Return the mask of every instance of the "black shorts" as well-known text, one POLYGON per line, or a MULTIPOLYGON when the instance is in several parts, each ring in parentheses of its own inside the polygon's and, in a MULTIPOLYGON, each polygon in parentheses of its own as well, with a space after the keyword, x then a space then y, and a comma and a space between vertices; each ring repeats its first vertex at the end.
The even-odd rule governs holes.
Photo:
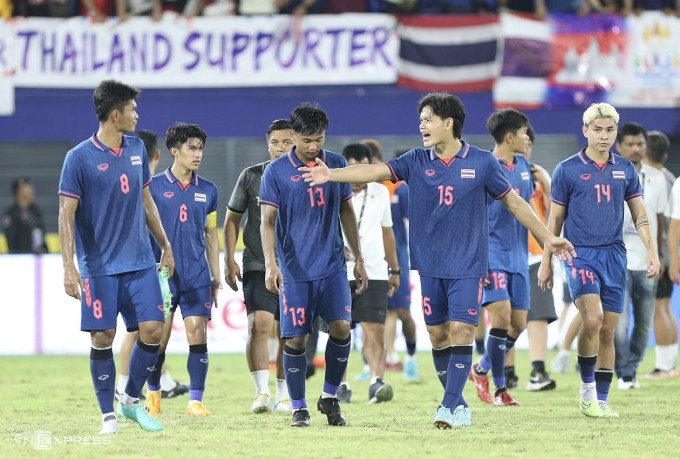
POLYGON ((569 283, 565 282, 563 284, 563 293, 562 297, 563 303, 568 305, 569 304, 573 303, 573 298, 572 300, 571 295, 568 284, 569 283))
POLYGON ((657 299, 670 298, 673 290, 673 283, 669 277, 669 273, 668 266, 665 266, 665 268, 663 276, 659 278, 657 285, 656 296, 657 299))
POLYGON ((243 276, 243 284, 244 298, 247 314, 253 313, 256 311, 265 311, 271 313, 275 316, 275 320, 280 321, 279 296, 267 290, 265 282, 265 272, 261 271, 246 271, 243 276))
POLYGON ((352 296, 352 321, 355 323, 364 322, 379 323, 384 324, 386 319, 389 287, 389 282, 385 280, 368 280, 368 288, 363 294, 359 295, 355 294, 356 286, 356 282, 351 280, 350 285, 352 296))
POLYGON ((529 266, 530 296, 530 307, 526 321, 536 321, 543 320, 550 323, 558 319, 555 311, 554 298, 552 293, 552 289, 541 290, 538 286, 537 281, 537 276, 540 263, 536 263, 529 266))

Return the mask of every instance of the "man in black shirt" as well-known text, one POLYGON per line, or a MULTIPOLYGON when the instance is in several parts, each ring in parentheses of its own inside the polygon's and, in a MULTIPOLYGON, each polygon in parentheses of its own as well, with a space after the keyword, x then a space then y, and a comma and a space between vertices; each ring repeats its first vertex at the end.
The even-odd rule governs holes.
POLYGON ((10 254, 39 254, 46 253, 47 249, 44 238, 44 226, 42 213, 37 206, 33 203, 35 191, 33 186, 29 179, 24 176, 13 181, 11 186, 12 192, 15 197, 15 203, 6 210, 2 218, 2 225, 10 254))

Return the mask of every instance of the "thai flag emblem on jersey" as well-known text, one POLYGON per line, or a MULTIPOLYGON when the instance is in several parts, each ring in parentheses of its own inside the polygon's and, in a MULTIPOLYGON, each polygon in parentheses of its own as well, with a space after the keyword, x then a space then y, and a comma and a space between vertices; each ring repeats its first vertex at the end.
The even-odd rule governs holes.
POLYGON ((131 159, 131 163, 133 166, 136 165, 142 165, 142 161, 141 156, 131 156, 130 159, 131 159))
POLYGON ((206 194, 202 193, 195 193, 194 196, 196 202, 207 202, 206 194))
POLYGON ((461 173, 460 177, 464 179, 474 179, 476 175, 476 173, 475 169, 461 169, 461 173))
POLYGON ((618 171, 614 170, 613 172, 612 170, 613 178, 616 179, 625 179, 625 172, 623 171, 618 171))
POLYGON ((528 172, 524 171, 522 172, 521 173, 521 178, 526 181, 530 180, 530 174, 528 172))

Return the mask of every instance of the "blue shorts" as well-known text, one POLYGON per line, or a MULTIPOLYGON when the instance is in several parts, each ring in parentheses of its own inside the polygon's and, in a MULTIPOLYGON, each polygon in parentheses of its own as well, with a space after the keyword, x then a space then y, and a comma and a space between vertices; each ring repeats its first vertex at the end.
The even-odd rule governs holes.
POLYGON ((392 297, 388 297, 388 309, 410 308, 411 304, 411 295, 410 272, 408 269, 404 269, 400 277, 400 285, 399 287, 392 297))
POLYGON ((528 272, 522 272, 512 273, 499 270, 491 270, 487 278, 489 283, 484 289, 483 302, 481 303, 485 306, 490 303, 501 301, 510 301, 512 309, 521 310, 530 310, 530 288, 528 272))
POLYGON ((97 331, 115 329, 117 325, 117 315, 121 314, 128 331, 135 331, 139 329, 138 323, 150 321, 164 321, 164 312, 162 296, 155 266, 144 270, 99 277, 83 278, 84 288, 81 304, 81 331, 97 331))
POLYGON ((205 286, 189 291, 177 291, 171 290, 172 296, 172 312, 175 312, 179 305, 183 319, 192 316, 197 316, 211 318, 212 304, 213 300, 210 286, 205 286))
POLYGON ((449 321, 466 323, 476 326, 479 320, 480 307, 483 294, 484 278, 444 279, 425 277, 421 276, 421 286, 423 301, 422 306, 425 324, 429 326, 437 326, 449 321))
POLYGON ((351 323, 352 317, 352 300, 346 271, 340 271, 330 276, 316 281, 298 282, 286 282, 281 286, 279 299, 280 315, 281 338, 289 338, 306 335, 311 332, 314 319, 318 316, 322 317, 327 324, 337 320, 345 320, 351 323))
POLYGON ((565 262, 565 271, 571 297, 575 300, 584 294, 596 294, 600 296, 603 310, 616 313, 622 313, 625 299, 627 258, 625 253, 616 247, 606 248, 595 248, 579 247, 576 249, 578 256, 569 262, 565 262))

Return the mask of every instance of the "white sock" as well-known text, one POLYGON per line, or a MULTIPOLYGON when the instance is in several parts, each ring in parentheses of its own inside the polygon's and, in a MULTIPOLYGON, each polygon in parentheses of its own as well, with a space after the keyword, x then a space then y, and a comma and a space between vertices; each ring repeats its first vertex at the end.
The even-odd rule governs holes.
POLYGON ((269 370, 259 370, 257 371, 251 372, 251 377, 255 386, 256 390, 256 395, 261 394, 270 395, 269 385, 269 370))
MULTIPOLYGON (((394 364, 399 363, 400 359, 399 360, 399 355, 395 352, 393 352, 393 353, 389 355, 386 361, 388 362, 386 363, 394 364)), ((364 367, 367 368, 367 366, 364 367)))
POLYGON ((582 381, 580 389, 580 396, 582 400, 587 401, 596 399, 597 395, 596 386, 595 382, 589 383, 583 383, 582 381))
POLYGON ((677 342, 676 344, 666 345, 656 345, 656 363, 655 367, 663 371, 667 372, 675 368, 677 361, 677 351, 678 347, 677 342))
POLYGON ((118 376, 117 387, 117 391, 121 394, 125 392, 125 390, 129 377, 130 376, 126 375, 119 374, 118 376))
POLYGON ((134 398, 125 393, 124 392, 120 398, 120 403, 121 403, 127 408, 129 408, 135 404, 139 404, 139 398, 134 398))
POLYGON ((173 379, 170 373, 170 371, 166 371, 166 372, 161 374, 160 382, 161 384, 161 390, 165 391, 169 391, 173 389, 177 386, 178 383, 173 379))
POLYGON ((672 365, 671 369, 677 368, 678 356, 679 347, 678 349, 678 343, 677 343, 670 345, 672 346, 672 350, 671 355, 669 360, 669 364, 673 364, 672 365))
POLYGON ((276 396, 275 401, 277 402, 282 400, 291 399, 288 392, 288 388, 285 379, 276 379, 275 385, 276 387, 276 396))
MULTIPOLYGON (((108 413, 103 413, 102 416, 102 422, 106 422, 107 418, 111 418, 111 416, 114 420, 117 418, 115 412, 110 412, 108 413)), ((112 420, 110 419, 108 419, 108 420, 112 420)))
POLYGON ((559 349, 559 355, 557 356, 562 356, 567 355, 565 356, 570 357, 570 350, 559 349))
POLYGON ((343 382, 345 381, 341 382, 340 386, 344 386, 346 390, 350 390, 350 386, 348 382, 343 382))
POLYGON ((376 376, 372 376, 370 380, 370 383, 371 385, 377 382, 377 379, 380 378, 376 376))
POLYGON ((117 417, 116 417, 115 413, 111 412, 102 414, 102 427, 99 433, 101 435, 116 434, 118 431, 117 417))
POLYGON ((337 398, 337 394, 330 394, 322 391, 322 396, 321 394, 322 399, 331 398, 337 398))

